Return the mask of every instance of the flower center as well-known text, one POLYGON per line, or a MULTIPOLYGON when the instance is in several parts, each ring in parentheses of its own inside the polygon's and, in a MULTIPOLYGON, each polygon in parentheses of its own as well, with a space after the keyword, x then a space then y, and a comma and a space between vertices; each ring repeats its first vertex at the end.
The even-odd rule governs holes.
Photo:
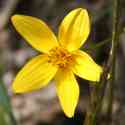
POLYGON ((56 47, 52 49, 49 51, 49 62, 54 63, 52 64, 57 65, 61 68, 66 68, 72 65, 74 61, 73 54, 69 53, 66 49, 60 47, 56 47))

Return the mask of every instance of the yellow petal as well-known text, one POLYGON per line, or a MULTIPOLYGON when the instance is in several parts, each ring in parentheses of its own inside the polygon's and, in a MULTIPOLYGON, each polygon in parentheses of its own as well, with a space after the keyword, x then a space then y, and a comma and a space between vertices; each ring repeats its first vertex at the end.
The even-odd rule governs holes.
POLYGON ((71 71, 61 70, 60 69, 57 73, 57 74, 55 78, 56 82, 56 86, 57 92, 60 102, 62 108, 67 117, 73 117, 74 115, 75 110, 78 102, 79 94, 79 87, 75 78, 75 77, 71 71))
POLYGON ((17 31, 30 43, 33 47, 42 52, 49 52, 47 51, 54 47, 58 45, 58 44, 57 40, 55 36, 46 24, 41 20, 34 17, 21 15, 15 15, 11 17, 12 21, 12 22, 17 31))
POLYGON ((77 49, 81 47, 81 46, 86 40, 89 34, 90 30, 90 25, 89 18, 87 10, 81 8, 77 8, 79 9, 76 9, 72 11, 65 17, 60 26, 59 31, 59 40, 62 46, 63 46, 69 50, 70 51, 72 51, 77 49))
POLYGON ((92 81, 98 81, 100 80, 100 76, 102 72, 102 68, 97 64, 96 64, 92 58, 86 53, 82 51, 81 52, 80 50, 75 53, 76 54, 75 58, 76 62, 73 67, 73 70, 75 74, 84 79, 92 81))
POLYGON ((48 61, 48 57, 44 55, 40 55, 34 58, 26 64, 18 74, 13 83, 13 91, 16 93, 20 93, 32 91, 43 87, 48 84, 48 82, 52 79, 55 74, 57 70, 57 68, 50 63, 48 61))

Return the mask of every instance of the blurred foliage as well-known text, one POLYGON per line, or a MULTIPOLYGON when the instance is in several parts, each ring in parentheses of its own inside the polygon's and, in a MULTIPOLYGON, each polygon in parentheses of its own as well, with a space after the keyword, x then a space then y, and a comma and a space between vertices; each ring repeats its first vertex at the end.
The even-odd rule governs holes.
MULTIPOLYGON (((8 91, 7 91, 2 79, 0 77, 0 125, 16 125, 16 121, 13 114, 12 109, 11 103, 10 100, 8 93, 8 91)), ((2 67, 0 71, 0 76, 2 76, 2 74, 1 74, 3 70, 2 71, 2 67)))

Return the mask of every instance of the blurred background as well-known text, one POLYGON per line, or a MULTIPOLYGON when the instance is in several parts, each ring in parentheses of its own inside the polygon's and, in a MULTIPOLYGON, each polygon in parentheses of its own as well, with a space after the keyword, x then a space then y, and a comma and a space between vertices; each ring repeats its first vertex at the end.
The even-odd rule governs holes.
MULTIPOLYGON (((82 79, 78 78, 80 89, 80 97, 78 105, 76 111, 75 116, 71 119, 66 118, 64 114, 61 109, 55 90, 54 81, 52 81, 48 86, 41 90, 26 94, 15 95, 11 89, 12 82, 15 77, 17 73, 26 62, 32 57, 39 53, 33 49, 15 30, 12 24, 10 19, 12 15, 17 14, 22 14, 34 16, 39 18, 43 20, 50 26, 53 31, 57 34, 59 25, 64 16, 68 14, 71 10, 79 7, 86 8, 89 13, 91 21, 91 33, 85 45, 82 49, 91 47, 102 42, 103 41, 111 38, 112 26, 112 0, 0 0, 0 125, 16 125, 15 118, 18 125, 78 125, 82 125, 84 121, 85 117, 86 111, 89 107, 89 91, 91 90, 91 86, 89 86, 89 82, 82 79)), ((117 52, 117 61, 115 91, 115 95, 113 103, 113 125, 125 125, 125 35, 124 31, 125 21, 125 14, 124 16, 125 8, 125 0, 121 0, 120 10, 120 23, 119 25, 121 30, 119 44, 117 52)), ((107 60, 110 52, 111 40, 108 43, 96 49, 86 50, 93 58, 98 64, 103 65, 107 60)), ((102 114, 105 114, 106 100, 105 98, 102 114)), ((104 117, 102 117, 100 124, 106 123, 104 117)))

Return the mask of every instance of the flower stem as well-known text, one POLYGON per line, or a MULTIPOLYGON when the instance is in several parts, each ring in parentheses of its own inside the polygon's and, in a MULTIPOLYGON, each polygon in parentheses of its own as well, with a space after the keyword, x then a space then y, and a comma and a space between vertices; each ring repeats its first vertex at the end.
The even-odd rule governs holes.
POLYGON ((119 34, 118 36, 119 33, 118 33, 119 17, 119 0, 113 0, 113 17, 112 21, 113 21, 112 38, 112 42, 111 55, 111 67, 112 65, 110 72, 111 70, 111 80, 109 86, 109 90, 108 101, 109 99, 108 103, 108 107, 107 114, 109 118, 110 121, 112 121, 112 110, 113 104, 114 90, 115 76, 116 60, 116 56, 117 48, 119 34))
MULTIPOLYGON (((81 48, 85 51, 89 51, 94 50, 103 46, 107 44, 107 43, 111 43, 112 39, 111 35, 110 37, 109 37, 106 39, 97 43, 98 44, 92 45, 91 46, 86 48, 81 48)), ((120 30, 116 35, 117 38, 121 33, 125 32, 125 29, 124 28, 120 30)))
POLYGON ((84 125, 96 125, 97 123, 97 117, 98 119, 97 114, 99 113, 102 106, 102 103, 106 87, 107 80, 109 69, 111 73, 111 78, 110 78, 111 80, 109 86, 109 99, 107 115, 107 116, 111 118, 107 118, 111 120, 113 119, 111 119, 112 115, 112 105, 114 93, 113 91, 114 91, 115 74, 116 57, 116 53, 118 40, 119 34, 118 29, 119 11, 118 13, 119 4, 119 0, 113 0, 113 24, 112 35, 111 39, 108 39, 95 47, 93 48, 99 47, 105 44, 106 43, 111 40, 111 46, 112 44, 111 50, 111 54, 107 63, 104 67, 104 71, 101 78, 99 86, 95 86, 95 91, 92 92, 93 97, 92 98, 91 96, 92 100, 96 100, 96 103, 92 102, 92 105, 94 105, 94 107, 92 106, 90 110, 87 114, 84 125))
POLYGON ((96 125, 97 123, 98 115, 100 112, 102 105, 103 100, 105 93, 106 85, 107 83, 110 64, 110 60, 108 60, 108 61, 104 66, 104 70, 101 76, 100 82, 96 84, 98 85, 93 87, 93 92, 92 90, 91 95, 90 99, 91 97, 90 101, 91 99, 90 109, 87 114, 85 121, 86 122, 83 124, 87 125, 96 125))

